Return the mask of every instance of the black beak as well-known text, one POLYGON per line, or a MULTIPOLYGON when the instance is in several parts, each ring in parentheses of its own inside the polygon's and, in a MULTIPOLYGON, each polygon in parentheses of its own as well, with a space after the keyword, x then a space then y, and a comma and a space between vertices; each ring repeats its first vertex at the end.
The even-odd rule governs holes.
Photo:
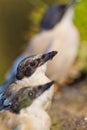
POLYGON ((38 88, 36 96, 37 98, 39 96, 51 87, 54 83, 54 81, 52 81, 48 83, 40 86, 38 88))
POLYGON ((39 66, 42 65, 48 61, 52 59, 53 59, 53 57, 59 52, 55 51, 51 51, 51 52, 44 54, 41 56, 41 61, 39 65, 39 66))

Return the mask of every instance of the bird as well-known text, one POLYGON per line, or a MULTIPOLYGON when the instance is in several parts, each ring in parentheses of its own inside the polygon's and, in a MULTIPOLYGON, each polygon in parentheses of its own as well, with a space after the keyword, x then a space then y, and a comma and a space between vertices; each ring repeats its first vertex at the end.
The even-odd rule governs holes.
POLYGON ((57 51, 53 51, 46 53, 42 54, 34 55, 24 58, 18 65, 16 75, 16 80, 8 86, 8 88, 1 94, 0 103, 1 101, 0 106, 0 110, 5 109, 3 108, 8 108, 11 102, 10 101, 14 98, 15 94, 19 91, 19 89, 29 86, 36 86, 40 84, 49 82, 50 81, 47 77, 46 75, 45 77, 46 66, 48 65, 46 65, 48 61, 52 59, 57 53, 57 51))
POLYGON ((28 53, 33 54, 41 53, 45 48, 49 47, 49 51, 53 50, 57 50, 59 52, 59 56, 58 54, 51 63, 48 63, 47 68, 46 74, 51 80, 55 80, 58 84, 64 84, 64 83, 69 75, 69 72, 76 57, 77 49, 78 51, 79 39, 79 33, 77 29, 73 23, 73 13, 74 15, 73 7, 76 2, 76 0, 71 0, 70 2, 63 4, 58 4, 58 3, 53 5, 47 9, 47 10, 44 14, 42 19, 40 23, 40 29, 41 31, 33 37, 32 38, 29 42, 29 43, 24 52, 23 55, 27 55, 28 53))
POLYGON ((48 114, 47 110, 49 109, 48 102, 52 101, 53 96, 55 91, 54 84, 53 86, 54 82, 55 81, 51 81, 44 84, 40 85, 36 87, 29 87, 24 88, 20 89, 20 90, 15 96, 13 100, 14 105, 16 105, 15 101, 16 102, 19 104, 21 103, 19 102, 26 100, 28 102, 29 104, 25 105, 25 108, 20 108, 19 113, 14 113, 10 111, 6 110, 4 110, 0 111, 0 129, 3 130, 11 130, 15 129, 22 130, 50 130, 51 124, 51 120, 49 115, 48 114), (31 100, 31 105, 30 102, 30 101, 27 100, 28 98, 31 100), (31 90, 30 90, 31 88, 33 89, 31 90), (31 92, 32 91, 32 94, 31 92))
POLYGON ((21 109, 26 108, 26 107, 31 105, 33 101, 45 91, 45 89, 47 89, 51 86, 49 85, 54 83, 54 81, 51 82, 50 80, 50 82, 43 85, 43 84, 37 86, 33 86, 23 87, 18 90, 15 94, 14 96, 9 99, 9 103, 6 107, 5 105, 3 109, 8 110, 9 110, 14 113, 19 113, 21 109))

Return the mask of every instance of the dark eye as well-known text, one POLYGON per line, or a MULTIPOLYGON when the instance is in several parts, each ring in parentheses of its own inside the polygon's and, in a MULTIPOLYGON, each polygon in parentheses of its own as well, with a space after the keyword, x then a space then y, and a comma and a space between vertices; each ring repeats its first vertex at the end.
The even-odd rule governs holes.
POLYGON ((30 66, 35 67, 37 66, 38 62, 36 61, 34 61, 30 63, 30 66))
POLYGON ((29 97, 33 97, 34 95, 32 91, 31 90, 28 94, 29 97))

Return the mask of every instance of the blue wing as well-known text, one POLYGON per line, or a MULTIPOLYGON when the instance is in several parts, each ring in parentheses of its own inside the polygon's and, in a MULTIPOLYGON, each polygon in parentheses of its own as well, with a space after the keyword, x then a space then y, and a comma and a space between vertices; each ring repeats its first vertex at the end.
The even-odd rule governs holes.
POLYGON ((19 56, 13 63, 11 68, 7 74, 3 84, 0 86, 0 94, 6 90, 10 83, 11 83, 15 80, 16 70, 17 72, 17 67, 19 63, 24 57, 25 56, 19 56))

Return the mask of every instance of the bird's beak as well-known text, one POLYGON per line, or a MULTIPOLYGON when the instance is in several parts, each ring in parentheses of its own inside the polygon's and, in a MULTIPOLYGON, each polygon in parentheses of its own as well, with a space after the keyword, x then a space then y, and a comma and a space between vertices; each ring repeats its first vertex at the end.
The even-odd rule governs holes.
POLYGON ((41 55, 40 60, 39 66, 43 65, 45 63, 53 58, 58 52, 56 51, 51 51, 51 52, 41 55))
POLYGON ((54 83, 54 81, 52 81, 48 83, 40 86, 38 88, 36 96, 37 98, 39 96, 51 87, 54 83))

